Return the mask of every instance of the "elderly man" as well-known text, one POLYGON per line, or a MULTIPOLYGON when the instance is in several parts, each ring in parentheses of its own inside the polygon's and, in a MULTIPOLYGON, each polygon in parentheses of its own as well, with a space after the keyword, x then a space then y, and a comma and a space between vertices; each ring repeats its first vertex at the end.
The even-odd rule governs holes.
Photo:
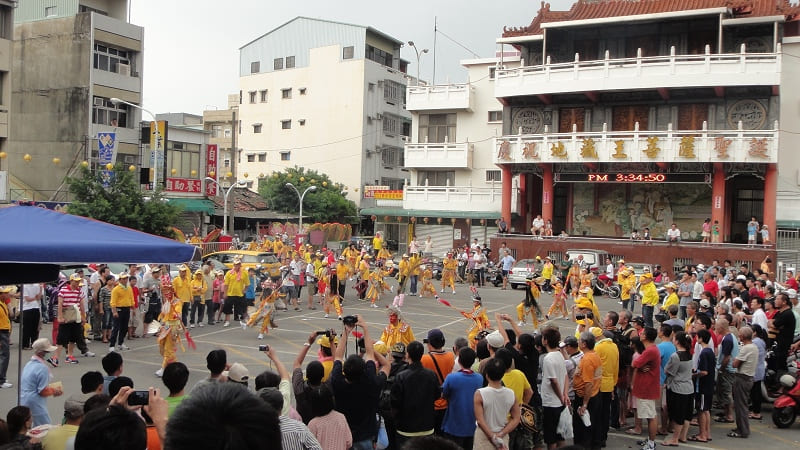
POLYGON ((60 383, 51 385, 50 380, 50 371, 45 362, 46 355, 54 351, 58 348, 52 345, 47 338, 40 338, 34 342, 32 346, 34 354, 30 361, 24 367, 21 378, 20 395, 20 404, 31 409, 34 427, 52 423, 47 409, 46 398, 50 396, 59 396, 64 394, 60 383))
POLYGON ((732 364, 736 371, 733 386, 733 399, 736 425, 736 429, 726 435, 730 437, 746 438, 750 435, 748 402, 758 361, 758 349, 752 341, 753 335, 752 329, 748 327, 742 327, 739 331, 739 338, 742 343, 739 353, 734 359, 732 364))

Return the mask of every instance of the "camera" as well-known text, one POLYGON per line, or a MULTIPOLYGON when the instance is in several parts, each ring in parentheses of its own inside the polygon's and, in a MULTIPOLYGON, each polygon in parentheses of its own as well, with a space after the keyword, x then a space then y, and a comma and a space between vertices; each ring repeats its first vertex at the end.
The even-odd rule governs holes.
POLYGON ((258 349, 262 352, 266 352, 269 351, 269 345, 265 345, 267 344, 263 345, 259 345, 258 349))
POLYGON ((326 330, 322 331, 316 331, 316 336, 320 336, 324 335, 328 337, 329 339, 331 336, 331 331, 329 330, 326 330))
POLYGON ((591 312, 587 312, 584 314, 576 314, 575 317, 576 320, 583 320, 587 318, 591 319, 594 318, 593 313, 591 312))
POLYGON ((426 338, 423 339, 423 344, 428 344, 429 342, 430 341, 426 338))
POLYGON ((358 317, 351 315, 347 315, 342 318, 342 321, 345 326, 355 326, 358 321, 358 317))
POLYGON ((143 390, 138 390, 130 393, 127 400, 128 401, 128 405, 133 406, 149 405, 149 391, 143 390))

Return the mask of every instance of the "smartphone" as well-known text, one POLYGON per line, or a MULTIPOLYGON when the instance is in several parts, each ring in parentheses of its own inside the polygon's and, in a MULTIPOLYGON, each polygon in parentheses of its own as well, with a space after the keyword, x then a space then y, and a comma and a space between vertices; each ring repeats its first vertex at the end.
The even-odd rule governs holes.
POLYGON ((270 351, 269 350, 269 345, 259 345, 259 351, 264 352, 270 351))
POLYGON ((327 335, 329 335, 329 331, 316 331, 316 336, 327 335))
POLYGON ((132 406, 143 405, 149 405, 149 391, 144 390, 144 391, 137 390, 132 392, 131 392, 128 398, 128 404, 132 406))

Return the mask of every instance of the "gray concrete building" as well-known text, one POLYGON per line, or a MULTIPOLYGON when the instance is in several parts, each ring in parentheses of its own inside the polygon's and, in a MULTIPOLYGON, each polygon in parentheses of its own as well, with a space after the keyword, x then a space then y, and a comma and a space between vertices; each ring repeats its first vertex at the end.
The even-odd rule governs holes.
POLYGON ((8 152, 8 139, 9 135, 8 124, 11 99, 12 44, 14 7, 17 2, 6 0, 0 0, 0 202, 8 199, 8 152))
POLYGON ((115 161, 139 167, 141 162, 139 143, 141 112, 136 108, 110 102, 114 97, 136 104, 141 104, 144 29, 128 22, 129 0, 30 0, 19 3, 14 19, 14 65, 12 73, 10 134, 6 167, 11 171, 11 197, 35 200, 68 200, 68 188, 64 180, 84 161, 97 163, 98 133, 116 133, 115 161))

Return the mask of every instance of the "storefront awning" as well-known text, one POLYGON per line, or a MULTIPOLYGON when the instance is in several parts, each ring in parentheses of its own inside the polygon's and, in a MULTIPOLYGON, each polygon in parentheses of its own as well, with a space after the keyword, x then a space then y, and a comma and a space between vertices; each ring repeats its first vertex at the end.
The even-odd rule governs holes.
POLYGON ((168 198, 168 203, 179 206, 186 212, 201 212, 210 215, 214 215, 214 203, 210 200, 199 198, 168 198))
POLYGON ((422 217, 429 217, 483 219, 500 219, 500 213, 488 211, 454 211, 432 210, 426 210, 408 209, 393 207, 371 207, 361 209, 361 215, 366 216, 375 215, 380 217, 385 216, 422 217))
POLYGON ((776 227, 780 229, 800 229, 800 221, 786 220, 778 220, 776 223, 776 227))

